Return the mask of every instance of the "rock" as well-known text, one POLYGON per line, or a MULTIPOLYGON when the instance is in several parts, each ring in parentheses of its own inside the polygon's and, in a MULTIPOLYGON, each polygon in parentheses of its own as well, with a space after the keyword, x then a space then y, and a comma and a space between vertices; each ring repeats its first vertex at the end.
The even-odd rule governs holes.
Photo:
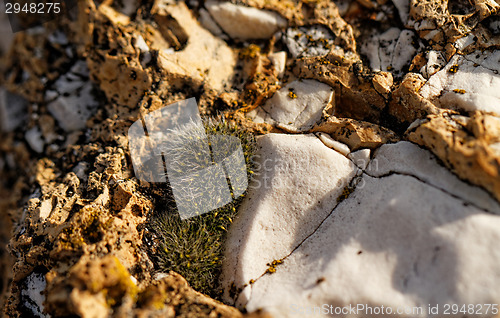
POLYGON ((14 130, 22 124, 28 119, 27 113, 28 105, 28 101, 21 96, 8 92, 4 87, 0 87, 0 129, 5 132, 10 132, 14 130))
POLYGON ((284 42, 288 48, 288 49, 293 58, 302 57, 306 57, 326 55, 334 46, 335 48, 334 36, 330 30, 323 26, 314 26, 310 27, 289 28, 285 31, 282 36, 284 42))
POLYGON ((213 19, 209 12, 205 9, 200 9, 199 14, 199 19, 201 24, 214 35, 222 38, 227 37, 219 26, 213 19))
POLYGON ((383 177, 393 173, 414 176, 420 180, 448 194, 478 207, 491 213, 500 215, 500 204, 485 191, 478 187, 467 184, 459 179, 447 169, 437 163, 437 158, 431 153, 423 150, 413 143, 403 141, 395 144, 385 144, 376 150, 375 159, 371 161, 365 172, 371 176, 378 177, 383 177))
MULTIPOLYGON (((174 272, 170 272, 168 275, 164 275, 140 294, 141 300, 141 305, 137 312, 140 317, 145 316, 156 310, 158 317, 198 317, 202 316, 217 317, 233 317, 238 318, 243 316, 239 311, 232 307, 227 306, 193 290, 182 276, 174 272), (157 310, 159 306, 161 310, 157 310)), ((263 315, 258 315, 254 318, 267 318, 263 315)))
POLYGON ((416 120, 425 118, 427 115, 439 113, 439 108, 427 99, 421 96, 419 92, 421 88, 425 83, 425 79, 419 73, 408 73, 401 82, 392 92, 392 99, 388 104, 388 108, 389 114, 406 127, 407 127, 416 120))
MULTIPOLYGON (((61 90, 63 95, 48 104, 47 108, 57 121, 59 125, 66 131, 71 131, 80 130, 86 127, 86 122, 89 117, 94 114, 97 108, 98 104, 92 93, 92 85, 90 82, 84 83, 80 82, 76 84, 73 83, 69 86, 61 86, 61 90), (74 85, 76 86, 76 88, 70 87, 74 85), (67 96, 64 94, 70 94, 67 96)), ((61 83, 65 80, 63 79, 61 83)))
POLYGON ((398 139, 397 135, 393 132, 383 127, 373 124, 361 121, 331 116, 326 120, 322 122, 309 131, 312 132, 324 132, 334 137, 334 139, 346 144, 353 151, 363 148, 376 148, 388 142, 397 141, 398 139))
POLYGON ((32 149, 36 151, 38 153, 42 153, 44 148, 44 141, 42 137, 42 133, 41 133, 39 128, 38 127, 34 127, 25 132, 25 138, 28 143, 32 149))
MULTIPOLYGON (((278 318, 308 313, 316 317, 322 315, 310 311, 327 303, 333 305, 332 313, 344 307, 366 304, 351 316, 369 316, 366 306, 382 307, 395 312, 400 307, 419 307, 422 311, 411 316, 426 316, 429 304, 442 306, 447 303, 495 303, 500 296, 496 288, 499 282, 498 268, 494 265, 500 261, 500 254, 493 248, 500 237, 500 205, 483 191, 460 181, 437 163, 428 152, 406 142, 392 145, 384 145, 376 153, 366 171, 351 190, 336 199, 333 194, 339 194, 343 185, 337 185, 329 190, 330 195, 311 202, 320 211, 295 221, 282 226, 275 220, 297 212, 280 204, 280 211, 291 211, 286 214, 274 214, 264 219, 261 215, 269 215, 274 202, 288 202, 280 200, 265 200, 265 204, 252 203, 253 189, 243 204, 251 209, 242 209, 233 229, 229 233, 224 285, 228 289, 232 282, 243 290, 237 298, 237 306, 252 311, 260 308, 278 318), (305 239, 302 230, 308 226, 294 226, 316 218, 321 213, 326 219, 305 239), (298 245, 283 244, 283 240, 300 242, 298 245)), ((298 190, 291 193, 272 186, 267 192, 293 196, 293 201, 310 196, 298 190)), ((293 182, 297 175, 280 176, 280 182, 293 182)), ((338 174, 331 173, 339 164, 329 166, 331 179, 338 174)), ((310 188, 317 183, 303 179, 310 188)))
POLYGON ((60 127, 69 132, 73 131, 80 130, 86 127, 86 122, 96 111, 98 104, 92 91, 93 89, 92 83, 88 80, 89 74, 89 70, 84 60, 79 60, 73 64, 69 72, 63 75, 56 80, 51 89, 46 91, 45 99, 48 103, 47 108, 52 115, 57 120, 60 127))
POLYGON ((287 57, 286 52, 282 51, 278 52, 276 52, 270 55, 269 58, 273 64, 274 68, 279 79, 283 77, 285 70, 287 57))
MULTIPOLYGON (((0 151, 0 305, 7 317, 41 316, 122 317, 245 317, 239 311, 195 292, 171 267, 181 271, 190 285, 219 300, 221 288, 213 282, 224 282, 224 298, 251 312, 260 307, 279 316, 307 316, 316 304, 344 305, 354 303, 397 306, 473 302, 498 302, 498 201, 500 197, 500 129, 497 86, 500 5, 493 0, 455 1, 423 0, 335 0, 135 1, 80 1, 72 19, 63 19, 15 34, 15 46, 0 48, 0 89, 27 101, 0 103, 2 137, 0 151), (261 136, 259 157, 255 157, 254 182, 235 222, 218 211, 206 215, 207 227, 229 232, 230 243, 223 278, 217 276, 224 260, 211 252, 166 253, 162 238, 171 233, 169 225, 157 230, 153 225, 157 216, 171 211, 168 185, 137 180, 131 160, 128 128, 164 106, 196 96, 202 116, 219 114, 245 131, 261 136), (265 38, 231 38, 237 32, 265 38), (208 255, 201 272, 197 255, 208 255), (216 14, 234 15, 230 18, 215 20, 216 14), (294 135, 267 134, 286 131, 294 135), (209 12, 208 7, 217 7, 218 13, 209 12)), ((247 317, 265 316, 258 310, 247 317)))
POLYGON ((366 169, 370 161, 371 151, 370 149, 360 149, 360 150, 353 152, 349 153, 348 157, 359 169, 364 170, 366 169))
POLYGON ((301 81, 295 81, 287 85, 274 94, 272 98, 268 100, 262 108, 256 112, 255 122, 263 122, 272 123, 276 122, 280 124, 290 126, 290 129, 300 131, 307 131, 321 119, 323 109, 327 107, 332 101, 333 93, 331 87, 325 84, 312 80, 303 80, 301 81))
POLYGON ((423 97, 431 100, 435 100, 436 104, 443 108, 448 108, 468 111, 481 110, 492 112, 500 115, 500 91, 495 88, 500 87, 500 65, 498 61, 500 58, 500 51, 490 52, 477 52, 464 56, 458 54, 454 55, 443 69, 431 76, 425 85, 421 88, 420 93, 423 97))
POLYGON ((27 277, 25 281, 25 287, 22 291, 21 294, 23 298, 23 305, 29 310, 34 317, 51 317, 44 314, 44 305, 45 297, 43 293, 47 285, 46 280, 44 275, 40 273, 33 273, 27 277))
POLYGON ((381 34, 374 34, 361 45, 361 53, 367 56, 370 62, 370 65, 373 71, 388 71, 393 73, 395 77, 400 77, 404 74, 402 72, 405 67, 410 65, 413 58, 419 50, 421 45, 419 44, 415 33, 409 30, 401 30, 397 28, 390 28, 390 29, 381 34))
POLYGON ((427 53, 427 62, 426 64, 420 71, 425 78, 428 79, 437 72, 444 66, 446 65, 446 61, 445 58, 441 52, 433 50, 432 50, 427 53))
POLYGON ((172 83, 180 87, 186 78, 190 78, 201 85, 203 81, 206 81, 210 89, 221 90, 225 87, 229 86, 236 62, 235 54, 233 52, 224 41, 216 37, 201 26, 183 2, 175 5, 171 4, 164 5, 161 1, 157 1, 153 9, 154 14, 157 15, 160 22, 169 17, 173 17, 181 28, 180 33, 184 33, 188 40, 185 47, 180 51, 176 51, 171 54, 167 54, 161 47, 159 61, 160 66, 172 80, 178 79, 180 83, 172 83))
POLYGON ((240 5, 236 5, 229 2, 207 1, 205 6, 214 19, 223 30, 232 38, 241 40, 258 39, 265 39, 269 38, 277 31, 287 25, 287 21, 278 14, 273 12, 244 6, 240 5))
POLYGON ((8 16, 6 13, 5 4, 3 1, 0 5, 0 55, 6 54, 10 47, 12 43, 14 37, 9 21, 8 16))
POLYGON ((348 146, 342 143, 335 140, 330 136, 325 133, 319 132, 316 134, 323 143, 326 146, 333 149, 342 154, 346 157, 350 152, 350 150, 348 146))
POLYGON ((393 84, 393 78, 391 73, 387 72, 379 72, 374 75, 372 82, 374 87, 377 92, 383 95, 386 99, 389 98, 389 95, 391 91, 393 84))
POLYGON ((397 10, 402 23, 405 24, 407 23, 409 14, 410 6, 410 1, 408 0, 392 0, 397 10))
POLYGON ((223 266, 223 283, 226 301, 237 300, 242 307, 250 296, 251 287, 247 287, 239 297, 232 292, 230 286, 234 284, 236 289, 240 289, 249 284, 249 280, 258 278, 270 266, 265 264, 285 257, 316 229, 319 224, 326 218, 337 203, 336 199, 354 176, 357 169, 355 165, 343 155, 324 146, 320 140, 313 135, 293 135, 269 134, 258 138, 259 150, 257 154, 260 169, 256 171, 256 179, 249 186, 250 191, 239 211, 239 216, 234 222, 230 230, 229 240, 226 246, 226 261, 223 266))
POLYGON ((422 122, 410 131, 407 132, 409 140, 429 149, 450 169, 456 173, 459 177, 484 188, 500 201, 500 157, 495 149, 496 145, 500 140, 500 119, 495 116, 479 113, 474 114, 471 118, 454 114, 443 113, 438 115, 430 115, 426 121, 422 122))

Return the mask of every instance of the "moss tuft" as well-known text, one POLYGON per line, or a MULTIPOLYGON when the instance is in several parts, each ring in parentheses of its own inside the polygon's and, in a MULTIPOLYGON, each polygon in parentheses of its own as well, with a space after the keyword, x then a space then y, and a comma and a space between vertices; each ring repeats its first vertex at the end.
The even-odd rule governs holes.
MULTIPOLYGON (((149 253, 155 263, 156 269, 160 272, 174 271, 182 275, 194 289, 215 298, 220 298, 221 291, 217 285, 223 259, 223 247, 227 232, 236 214, 237 208, 243 198, 244 194, 224 206, 210 212, 182 220, 179 215, 170 189, 162 192, 165 197, 161 198, 161 204, 156 204, 157 210, 148 223, 147 230, 146 244, 149 245, 149 253)), ((237 127, 221 118, 204 120, 205 131, 211 141, 215 140, 211 136, 221 135, 238 137, 242 147, 247 170, 247 176, 250 181, 253 167, 252 158, 256 148, 254 136, 250 133, 237 127)), ((189 163, 186 159, 185 164, 189 167, 189 163)), ((157 187, 166 187, 164 185, 157 185, 157 187)))

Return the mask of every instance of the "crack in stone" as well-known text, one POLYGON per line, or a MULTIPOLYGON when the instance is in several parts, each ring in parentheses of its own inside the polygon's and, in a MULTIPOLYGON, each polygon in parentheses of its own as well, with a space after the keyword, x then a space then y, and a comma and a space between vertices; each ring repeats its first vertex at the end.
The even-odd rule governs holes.
MULTIPOLYGON (((367 171, 363 171, 363 173, 370 177, 378 179, 389 177, 394 175, 398 175, 410 177, 415 179, 422 183, 434 188, 452 197, 476 208, 480 210, 494 215, 498 215, 498 214, 486 208, 481 207, 476 204, 461 197, 443 188, 436 185, 432 184, 417 176, 409 173, 400 172, 396 171, 389 171, 389 172, 379 176, 371 175, 367 171)), ((488 194, 490 193, 485 192, 488 194)))
MULTIPOLYGON (((285 256, 280 260, 285 260, 290 256, 300 247, 301 247, 304 242, 317 232, 317 231, 328 218, 333 214, 336 209, 342 202, 338 202, 333 208, 329 214, 321 221, 311 233, 307 235, 304 239, 285 256)), ((253 294, 253 290, 254 290, 251 285, 248 286, 244 288, 250 287, 251 288, 250 293, 247 304, 251 299, 253 294)), ((262 273, 258 278, 254 279, 254 283, 255 283, 261 278, 267 274, 267 272, 262 273)), ((358 177, 357 173, 353 178, 351 178, 348 184, 350 184, 352 181, 358 177)), ((236 303, 241 293, 241 291, 236 298, 236 303)))
MULTIPOLYGON (((417 176, 411 174, 400 172, 395 171, 391 171, 383 175, 379 176, 372 175, 368 173, 365 169, 358 169, 362 171, 361 175, 356 174, 350 181, 349 184, 355 179, 361 176, 365 175, 372 178, 381 179, 395 175, 407 176, 415 179, 420 182, 436 189, 452 197, 476 208, 487 213, 497 215, 497 214, 487 209, 480 207, 474 203, 466 200, 452 193, 447 190, 435 185, 429 183, 417 176)), ((313 231, 309 234, 295 247, 284 257, 283 256, 282 261, 287 259, 311 237, 315 234, 324 223, 335 211, 341 203, 349 199, 348 197, 341 202, 338 202, 328 215, 319 223, 313 231)), ((251 287, 250 296, 247 303, 251 300, 254 290, 251 285, 244 288, 251 287)), ((267 272, 265 272, 253 281, 254 283, 267 274, 267 272)), ((348 158, 354 165, 356 164, 352 160, 348 158)), ((241 294, 241 293, 236 297, 236 301, 241 294)), ((356 190, 354 189, 351 194, 356 190)))

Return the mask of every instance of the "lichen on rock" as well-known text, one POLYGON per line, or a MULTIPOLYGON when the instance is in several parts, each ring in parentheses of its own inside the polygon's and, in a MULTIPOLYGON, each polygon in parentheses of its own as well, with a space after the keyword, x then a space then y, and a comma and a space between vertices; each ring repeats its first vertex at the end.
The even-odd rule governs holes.
MULTIPOLYGON (((499 66, 500 4, 490 0, 459 1, 375 0, 343 1, 316 0, 152 1, 80 1, 69 15, 12 35, 4 13, 0 13, 0 217, 0 304, 6 316, 159 317, 239 317, 290 316, 290 301, 315 306, 320 302, 342 304, 361 302, 387 306, 453 302, 497 303, 498 255, 495 251, 500 195, 499 66), (197 218, 181 220, 170 185, 140 179, 132 157, 129 128, 164 106, 195 96, 199 111, 204 118, 220 118, 201 128, 219 135, 230 134, 242 142, 247 178, 255 174, 247 196, 197 218), (257 156, 252 156, 254 135, 258 141, 257 156)), ((189 161, 182 157, 175 162, 178 168, 189 161)), ((221 158, 206 157, 207 165, 221 158)), ((179 145, 188 141, 180 133, 179 145)), ((216 137, 207 147, 217 147, 216 137)), ((166 151, 160 143, 153 149, 166 151)))

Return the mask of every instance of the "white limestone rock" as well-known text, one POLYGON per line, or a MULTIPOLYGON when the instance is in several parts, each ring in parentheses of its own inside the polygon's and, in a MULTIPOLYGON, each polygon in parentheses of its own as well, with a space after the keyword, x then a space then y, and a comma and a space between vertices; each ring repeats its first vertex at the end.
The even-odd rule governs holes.
MULTIPOLYGON (((310 195, 290 185, 298 178, 297 173, 279 174, 281 183, 291 186, 280 188, 272 187, 262 194, 264 200, 252 189, 244 202, 237 221, 228 238, 227 262, 224 266, 224 286, 228 289, 232 281, 238 288, 253 279, 252 284, 245 287, 237 300, 236 305, 251 312, 260 308, 276 317, 289 317, 307 314, 311 317, 324 317, 322 313, 314 310, 326 304, 338 308, 360 305, 389 308, 395 313, 398 307, 415 307, 421 310, 407 315, 401 314, 394 317, 429 317, 428 305, 443 307, 447 303, 468 304, 497 303, 500 298, 500 267, 500 251, 496 248, 500 235, 500 206, 482 190, 465 184, 439 165, 428 151, 406 142, 391 145, 385 145, 378 150, 354 191, 334 208, 339 188, 333 187, 327 196, 307 199, 310 195), (300 199, 318 203, 317 210, 298 218, 294 217, 300 199), (319 214, 327 217, 312 234, 304 238, 304 224, 316 219, 319 214), (262 265, 279 259, 283 262, 274 266, 273 273, 266 272, 267 266, 262 265), (291 249, 288 242, 303 242, 291 249), (293 221, 279 222, 275 219, 293 221)), ((335 165, 317 167, 308 171, 307 175, 326 174, 328 179, 337 176, 338 160, 335 165)), ((268 156, 279 153, 260 139, 259 144, 268 156)), ((359 310, 348 317, 365 317, 370 315, 367 311, 359 310)))
POLYGON ((361 53, 367 56, 367 57, 370 62, 370 67, 375 71, 390 71, 396 77, 402 76, 404 68, 409 65, 421 46, 417 36, 412 30, 403 30, 393 27, 381 34, 376 33, 369 37, 361 46, 361 53))
POLYGON ((23 304, 26 308, 30 310, 33 317, 49 317, 51 316, 43 313, 44 309, 44 305, 45 297, 43 293, 46 287, 46 279, 44 275, 40 273, 33 273, 27 277, 25 281, 25 288, 21 292, 23 304))
POLYGON ((199 20, 202 26, 204 27, 216 36, 223 37, 225 36, 221 28, 219 27, 210 14, 207 10, 202 8, 199 12, 199 20))
POLYGON ((276 52, 269 55, 269 58, 272 63, 275 70, 277 74, 279 79, 280 79, 284 76, 285 71, 287 56, 286 52, 282 51, 278 52, 276 52))
MULTIPOLYGON (((232 284, 241 287, 265 272, 267 267, 266 263, 285 257, 319 226, 337 204, 336 200, 344 188, 355 175, 357 168, 351 161, 341 154, 324 146, 315 135, 296 135, 268 134, 258 138, 259 151, 256 156, 259 168, 256 172, 256 176, 249 186, 249 192, 239 210, 239 216, 231 227, 226 247, 227 260, 224 265, 223 285, 227 287, 224 294, 228 301, 232 301, 229 290, 232 284)), ((249 300, 251 290, 247 287, 238 300, 242 306, 249 300)))
POLYGON ((334 40, 334 35, 325 26, 318 25, 308 27, 290 28, 283 32, 282 38, 288 49, 292 57, 296 58, 299 57, 303 57, 320 56, 328 54, 333 47, 335 47, 334 40))
POLYGON ((42 153, 43 152, 45 143, 43 139, 42 134, 39 128, 38 127, 34 127, 25 132, 25 138, 31 148, 38 153, 42 153))
POLYGON ((306 131, 313 127, 321 118, 323 109, 330 103, 333 97, 333 90, 329 85, 313 80, 303 80, 290 83, 274 94, 272 98, 267 101, 261 109, 249 115, 250 116, 254 115, 254 122, 260 122, 277 123, 290 126, 289 130, 306 131))
POLYGON ((446 61, 443 52, 435 51, 436 50, 431 50, 426 54, 427 60, 427 61, 426 65, 421 68, 420 72, 422 73, 423 77, 427 79, 434 74, 439 71, 442 67, 446 65, 446 61))
POLYGON ((276 31, 287 26, 287 21, 278 14, 274 12, 240 5, 236 5, 229 2, 207 1, 205 7, 220 27, 232 38, 241 40, 258 39, 265 39, 270 38, 276 31))
POLYGON ((347 156, 359 169, 364 170, 366 169, 370 161, 371 151, 370 149, 361 149, 351 153, 347 156))
POLYGON ((0 129, 5 132, 10 132, 14 130, 22 124, 28 119, 27 111, 28 105, 28 101, 21 96, 8 92, 4 87, 0 87, 0 129))
POLYGON ((461 181, 446 168, 438 164, 435 156, 431 153, 410 142, 403 141, 395 144, 389 144, 383 145, 375 152, 375 159, 371 161, 366 170, 367 174, 377 177, 382 177, 389 174, 394 173, 414 176, 426 183, 453 196, 455 196, 481 209, 500 215, 500 206, 497 201, 481 188, 473 186, 461 181))
POLYGON ((74 89, 71 93, 67 92, 68 96, 62 95, 48 104, 47 108, 57 121, 60 127, 69 132, 72 131, 80 130, 86 127, 86 122, 96 111, 98 104, 92 93, 92 86, 91 82, 86 82, 81 86, 74 89))
POLYGON ((47 109, 54 117, 57 121, 60 127, 69 132, 72 131, 80 130, 86 127, 86 122, 96 111, 98 104, 92 92, 92 83, 88 80, 89 72, 86 61, 77 61, 71 68, 69 72, 58 79, 54 84, 52 88, 46 91, 45 99, 48 103, 47 109))
POLYGON ((469 111, 481 110, 495 113, 500 115, 500 62, 500 51, 491 52, 475 52, 465 56, 455 54, 444 68, 429 78, 426 84, 420 89, 420 93, 423 97, 436 101, 438 105, 444 108, 448 108, 469 111))
POLYGON ((405 24, 407 23, 409 15, 410 7, 410 1, 408 0, 392 0, 393 3, 398 11, 398 13, 402 23, 405 24))
POLYGON ((320 132, 316 134, 321 141, 322 141, 324 145, 346 156, 350 153, 350 149, 347 145, 335 140, 329 135, 325 133, 321 132, 320 132))

